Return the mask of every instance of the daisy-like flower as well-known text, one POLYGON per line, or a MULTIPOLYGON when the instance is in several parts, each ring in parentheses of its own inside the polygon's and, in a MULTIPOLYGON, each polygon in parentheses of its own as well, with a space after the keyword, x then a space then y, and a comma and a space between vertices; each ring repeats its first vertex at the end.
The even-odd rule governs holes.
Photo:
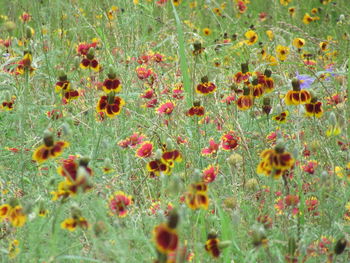
POLYGON ((300 49, 305 45, 305 40, 301 38, 295 38, 292 43, 295 48, 300 49))
POLYGON ((194 183, 189 186, 189 190, 188 191, 185 195, 186 204, 192 209, 200 209, 198 208, 208 209, 209 204, 209 200, 207 192, 208 188, 207 184, 203 182, 198 182, 200 183, 194 183))
POLYGON ((177 233, 176 229, 179 219, 177 212, 173 209, 172 209, 169 214, 167 223, 163 223, 156 226, 153 230, 153 240, 156 246, 156 248, 158 252, 167 256, 171 253, 177 250, 179 241, 178 233, 177 233))
POLYGON ((4 204, 0 206, 0 223, 4 220, 8 220, 14 227, 21 227, 25 224, 26 220, 27 219, 25 214, 24 214, 22 206, 19 205, 17 200, 13 199, 8 203, 10 204, 4 204))
POLYGON ((305 114, 306 116, 319 118, 323 116, 322 102, 318 101, 317 97, 313 97, 310 102, 305 104, 305 114))
POLYGON ((70 143, 63 141, 59 141, 55 142, 53 138, 53 136, 51 132, 45 132, 44 135, 44 139, 43 137, 44 144, 40 145, 34 152, 32 156, 33 160, 40 164, 41 163, 49 159, 50 158, 54 158, 62 154, 63 150, 70 145, 68 144, 70 143))
POLYGON ((102 88, 107 93, 109 93, 113 91, 116 93, 120 92, 122 88, 122 86, 120 80, 116 78, 116 74, 112 72, 111 72, 107 75, 107 79, 104 80, 102 88))
POLYGON ((203 29, 203 33, 206 37, 207 36, 211 35, 212 31, 210 28, 205 28, 203 29))
POLYGON ((311 97, 310 93, 306 90, 302 90, 300 85, 300 81, 297 79, 293 79, 292 81, 292 85, 293 89, 287 92, 287 93, 285 96, 285 103, 288 105, 295 105, 306 104, 310 102, 311 101, 311 97))
POLYGON ((272 117, 272 119, 280 123, 285 123, 287 119, 288 115, 289 117, 289 113, 288 111, 284 111, 279 114, 272 117))
POLYGON ((87 229, 89 226, 88 222, 84 217, 80 216, 76 216, 74 217, 65 219, 61 224, 61 228, 64 229, 68 230, 72 232, 76 230, 78 226, 84 229, 87 229))
POLYGON ((251 108, 252 107, 254 103, 254 99, 249 88, 250 87, 244 87, 243 91, 243 95, 242 95, 238 98, 236 103, 238 107, 239 110, 247 110, 251 108))
POLYGON ((115 96, 115 92, 111 92, 106 96, 107 95, 101 96, 101 97, 98 102, 96 108, 97 112, 103 112, 109 117, 113 117, 121 113, 122 108, 125 104, 125 101, 121 98, 117 96, 115 96))
POLYGON ((109 199, 109 203, 108 205, 112 214, 115 215, 117 215, 119 217, 124 217, 127 215, 128 211, 128 206, 129 206, 133 203, 133 199, 132 197, 127 195, 124 192, 120 191, 116 191, 109 199))
POLYGON ((269 149, 265 150, 260 154, 261 160, 257 168, 257 173, 259 174, 263 174, 267 176, 272 176, 276 179, 279 179, 283 173, 284 172, 290 169, 294 164, 294 159, 289 152, 286 152, 284 146, 280 144, 279 144, 273 149, 269 149))
POLYGON ((215 84, 212 82, 210 82, 207 76, 205 76, 201 78, 201 83, 197 85, 196 90, 196 91, 198 94, 207 95, 212 93, 215 92, 216 88, 217 88, 215 84))
POLYGON ((141 145, 136 151, 136 156, 140 158, 146 158, 151 156, 153 152, 153 145, 150 141, 146 141, 141 144, 141 145))
POLYGON ((245 42, 247 45, 251 45, 255 44, 258 40, 258 35, 252 30, 250 30, 246 32, 244 36, 245 36, 246 40, 245 42))
POLYGON ((160 114, 170 115, 173 111, 176 105, 174 105, 176 104, 170 101, 166 101, 166 102, 161 104, 156 110, 157 113, 160 114))
POLYGON ((233 150, 237 148, 238 147, 238 143, 240 138, 236 135, 234 131, 229 131, 229 132, 223 135, 221 139, 221 145, 224 150, 233 150))
POLYGON ((218 150, 220 145, 219 143, 215 143, 214 139, 210 139, 209 142, 209 147, 207 148, 202 149, 201 153, 203 154, 201 155, 209 155, 216 154, 216 153, 218 150))
POLYGON ((205 111, 203 106, 201 106, 199 101, 195 101, 193 104, 193 108, 192 106, 186 113, 187 116, 195 116, 193 115, 199 116, 203 116, 205 112, 205 111))
POLYGON ((299 81, 300 85, 300 89, 303 89, 310 88, 311 85, 315 80, 316 79, 308 75, 298 74, 300 73, 296 72, 296 77, 299 81))
POLYGON ((203 175, 203 180, 205 183, 209 183, 214 182, 219 172, 219 166, 211 165, 208 166, 208 167, 204 169, 202 173, 203 175))
POLYGON ((277 58, 281 61, 285 61, 287 58, 289 54, 289 47, 284 46, 280 45, 278 45, 276 49, 277 58))
POLYGON ((140 66, 136 68, 137 77, 141 80, 142 80, 149 78, 152 74, 153 76, 153 71, 152 69, 145 66, 140 66))

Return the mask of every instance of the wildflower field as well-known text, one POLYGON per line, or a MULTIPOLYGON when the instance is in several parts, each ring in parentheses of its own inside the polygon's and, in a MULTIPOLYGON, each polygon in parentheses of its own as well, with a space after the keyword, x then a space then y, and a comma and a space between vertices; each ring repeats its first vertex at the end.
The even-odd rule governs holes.
POLYGON ((350 262, 350 106, 348 98, 350 91, 350 0, 87 0, 0 0, 0 262, 40 263, 133 262, 174 263, 196 262, 253 263, 258 262, 317 263, 350 262))

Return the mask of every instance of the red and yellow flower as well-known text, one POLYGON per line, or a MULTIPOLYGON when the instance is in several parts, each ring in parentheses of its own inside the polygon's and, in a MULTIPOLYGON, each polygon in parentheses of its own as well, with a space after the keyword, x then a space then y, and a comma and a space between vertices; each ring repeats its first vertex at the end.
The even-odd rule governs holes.
POLYGON ((251 94, 251 89, 250 91, 249 87, 245 87, 243 91, 243 95, 242 95, 238 98, 236 103, 239 110, 246 110, 251 109, 254 103, 254 98, 251 94))
POLYGON ((156 110, 157 113, 160 114, 170 115, 173 111, 175 108, 176 104, 170 101, 166 101, 166 102, 161 104, 156 110))
POLYGON ((288 111, 284 111, 279 114, 272 117, 272 119, 280 123, 285 123, 287 119, 288 115, 289 117, 289 113, 288 111))
POLYGON ((212 93, 215 92, 216 88, 217 88, 215 84, 212 82, 210 82, 207 76, 203 77, 202 76, 201 83, 197 85, 196 90, 196 91, 198 94, 207 95, 212 93))
POLYGON ((84 229, 87 229, 89 226, 88 222, 84 217, 80 216, 76 216, 74 217, 65 219, 61 224, 61 228, 64 229, 68 230, 72 232, 76 230, 78 226, 84 229))
POLYGON ((252 30, 250 30, 246 32, 245 35, 246 41, 244 42, 248 45, 252 45, 255 44, 258 40, 258 35, 252 30))
POLYGON ((0 206, 0 223, 4 220, 8 220, 14 227, 21 227, 25 224, 26 220, 27 219, 25 214, 24 214, 22 206, 20 206, 16 200, 12 200, 9 204, 4 204, 0 206))
POLYGON ((104 80, 102 88, 107 93, 109 93, 113 91, 116 93, 120 92, 122 88, 122 86, 120 80, 116 78, 116 77, 115 73, 109 73, 107 77, 109 77, 108 78, 104 80))
POLYGON ((200 209, 198 208, 208 209, 209 203, 209 199, 207 194, 208 186, 207 184, 203 182, 198 182, 200 183, 194 183, 189 186, 189 190, 185 195, 186 204, 192 209, 200 209))
POLYGON ((240 138, 238 137, 234 131, 229 131, 229 132, 223 135, 221 139, 221 145, 224 150, 233 150, 237 148, 238 147, 238 143, 240 138))
POLYGON ((97 112, 104 112, 107 116, 112 118, 119 114, 120 114, 121 111, 123 106, 125 105, 125 101, 121 98, 117 96, 116 97, 114 92, 111 92, 107 95, 101 96, 101 97, 98 102, 96 108, 97 112))
POLYGON ((305 104, 305 114, 306 116, 319 118, 323 116, 322 102, 318 101, 316 97, 313 97, 310 102, 305 104))
POLYGON ((219 166, 217 165, 209 165, 208 167, 204 169, 202 173, 203 173, 203 180, 205 183, 209 183, 214 182, 219 172, 219 166))
POLYGON ((257 167, 257 173, 259 174, 263 174, 267 176, 272 176, 276 179, 279 179, 283 173, 291 168, 294 164, 294 159, 291 155, 290 153, 285 151, 284 146, 280 145, 278 145, 273 149, 267 149, 263 151, 260 155, 261 159, 262 159, 257 167))
POLYGON ((124 217, 127 215, 128 211, 128 206, 130 206, 133 202, 133 198, 130 196, 121 191, 116 191, 109 199, 109 203, 108 205, 110 209, 111 213, 111 214, 116 215, 119 217, 124 217))
POLYGON ((286 95, 285 96, 285 103, 288 105, 297 105, 310 103, 311 99, 311 94, 306 90, 301 90, 300 87, 300 82, 298 79, 294 79, 292 82, 292 84, 293 90, 288 91, 286 95))
POLYGON ((40 145, 34 152, 32 156, 32 159, 40 164, 41 163, 49 159, 50 158, 54 158, 62 154, 63 150, 69 146, 69 143, 64 141, 59 141, 55 142, 51 133, 46 133, 43 140, 44 144, 40 145))
POLYGON ((136 151, 136 156, 140 158, 146 158, 151 156, 153 152, 153 145, 150 141, 146 141, 141 144, 141 145, 136 151))
POLYGON ((82 60, 80 64, 80 67, 83 69, 91 69, 96 72, 99 72, 100 70, 100 66, 97 60, 96 60, 94 55, 90 53, 88 53, 82 60))

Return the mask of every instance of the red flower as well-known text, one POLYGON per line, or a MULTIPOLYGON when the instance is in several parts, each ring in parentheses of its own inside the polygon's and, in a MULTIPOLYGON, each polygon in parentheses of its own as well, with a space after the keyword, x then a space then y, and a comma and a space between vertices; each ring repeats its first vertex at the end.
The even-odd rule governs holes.
POLYGON ((137 77, 141 80, 147 79, 149 77, 153 74, 153 70, 150 68, 145 67, 141 66, 136 68, 137 77))
POLYGON ((86 56, 87 55, 90 48, 96 48, 96 47, 98 43, 96 42, 91 43, 87 43, 83 42, 84 43, 79 43, 76 49, 76 50, 78 54, 86 56))
POLYGON ((207 148, 202 149, 202 155, 207 155, 216 154, 217 150, 218 151, 220 144, 214 143, 216 142, 212 139, 210 139, 209 142, 209 147, 207 148))
POLYGON ((164 103, 159 106, 156 110, 159 114, 163 114, 170 115, 173 111, 176 105, 172 102, 170 101, 168 101, 164 103))
POLYGON ((206 183, 210 183, 214 181, 219 172, 219 168, 218 166, 210 165, 208 167, 203 170, 203 181, 206 183))
POLYGON ((207 95, 212 93, 215 92, 216 88, 217 88, 215 84, 211 82, 209 82, 208 77, 204 77, 201 79, 201 83, 197 85, 196 90, 196 92, 203 95, 207 95))
POLYGON ((172 252, 176 251, 179 241, 178 235, 176 229, 174 229, 168 226, 169 225, 164 223, 155 227, 153 231, 153 238, 156 245, 157 250, 161 253, 164 254, 168 254, 172 252))
POLYGON ((234 131, 231 131, 226 134, 223 135, 221 139, 222 139, 221 145, 224 150, 233 150, 237 148, 238 146, 239 137, 236 135, 234 131))
POLYGON ((219 240, 218 238, 209 236, 208 239, 205 244, 205 250, 211 254, 214 258, 218 258, 220 255, 219 240))
POLYGON ((145 136, 141 134, 137 133, 133 133, 130 137, 125 139, 125 140, 120 141, 118 144, 120 147, 125 148, 129 147, 133 148, 142 143, 145 136))
POLYGON ((131 196, 127 196, 124 192, 120 191, 116 192, 110 197, 109 202, 109 207, 111 211, 111 213, 118 216, 119 217, 124 217, 126 216, 128 212, 127 207, 131 205, 132 203, 132 198, 131 196))
POLYGON ((136 156, 140 158, 146 158, 151 156, 152 155, 153 145, 151 142, 147 141, 144 141, 141 146, 136 150, 136 156))
POLYGON ((187 117, 188 116, 192 116, 196 115, 199 116, 203 116, 205 111, 203 106, 197 105, 192 107, 186 112, 187 117))

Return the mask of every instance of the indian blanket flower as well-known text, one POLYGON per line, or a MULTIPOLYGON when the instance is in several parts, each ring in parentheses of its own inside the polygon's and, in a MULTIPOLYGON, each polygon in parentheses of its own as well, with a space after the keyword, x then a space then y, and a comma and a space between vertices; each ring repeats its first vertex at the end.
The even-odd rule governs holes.
POLYGON ((107 75, 107 79, 104 80, 102 88, 107 93, 109 93, 113 91, 116 93, 120 92, 122 88, 122 86, 120 80, 116 78, 116 74, 112 72, 111 72, 107 75))
POLYGON ((207 192, 208 188, 207 184, 203 182, 197 182, 199 183, 194 183, 189 186, 189 190, 188 191, 185 195, 186 204, 192 209, 200 209, 198 208, 208 209, 209 204, 209 200, 207 192))
POLYGON ((306 104, 310 102, 311 101, 311 97, 310 93, 306 90, 302 90, 300 85, 300 81, 297 79, 293 79, 292 84, 293 89, 287 92, 287 93, 285 96, 285 103, 288 105, 295 105, 306 104))
POLYGON ((201 153, 203 154, 201 155, 209 155, 216 154, 218 150, 220 145, 219 143, 215 143, 214 139, 210 139, 209 142, 209 147, 207 148, 202 149, 201 153))
POLYGON ((30 21, 32 17, 29 13, 25 12, 23 12, 20 17, 19 17, 21 21, 25 23, 30 21))
POLYGON ((280 123, 285 123, 287 119, 288 115, 289 117, 289 113, 288 111, 284 111, 279 114, 272 117, 272 119, 280 123))
POLYGON ((0 206, 0 223, 4 220, 8 220, 14 227, 22 227, 25 223, 27 219, 26 215, 24 214, 23 207, 19 205, 17 200, 13 199, 7 204, 4 204, 0 206))
POLYGON ((123 148, 129 148, 127 147, 134 148, 142 143, 145 138, 145 136, 139 133, 135 132, 129 137, 124 140, 122 140, 119 142, 118 143, 119 146, 123 148))
POLYGON ((111 92, 107 95, 101 96, 101 97, 98 102, 96 108, 97 112, 103 112, 109 117, 113 117, 121 113, 122 108, 125 104, 125 101, 121 98, 117 96, 115 96, 115 92, 111 92))
POLYGON ((203 175, 203 180, 205 183, 209 183, 214 182, 219 172, 219 166, 211 165, 208 166, 208 167, 204 169, 202 173, 203 175))
POLYGON ((247 45, 251 45, 255 44, 258 40, 258 35, 252 30, 250 30, 246 32, 244 36, 245 36, 246 40, 245 42, 247 45))
POLYGON ((317 97, 313 97, 310 102, 305 104, 305 115, 309 117, 313 117, 318 118, 322 117, 323 113, 322 104, 322 102, 318 101, 317 97))
POLYGON ((150 141, 146 141, 141 144, 141 145, 136 151, 136 156, 140 158, 146 158, 151 156, 153 152, 153 145, 150 141))
POLYGON ((207 76, 201 78, 201 83, 196 86, 196 92, 199 94, 203 95, 207 95, 212 93, 215 92, 216 88, 217 88, 215 84, 212 82, 210 82, 207 76))
POLYGON ((92 43, 88 43, 84 42, 78 44, 76 48, 77 53, 81 55, 86 56, 88 53, 91 47, 92 48, 96 48, 98 43, 97 41, 93 41, 92 43))
POLYGON ((280 45, 278 45, 276 49, 277 58, 281 61, 285 61, 287 58, 289 54, 289 47, 284 46, 280 45))
POLYGON ((140 66, 136 68, 137 77, 141 80, 147 79, 148 78, 153 74, 153 70, 152 69, 145 66, 140 66))
POLYGON ((63 150, 69 146, 69 143, 64 141, 59 141, 55 142, 53 138, 53 135, 49 132, 45 132, 44 135, 44 139, 43 137, 44 144, 40 145, 34 152, 32 156, 33 160, 40 164, 41 163, 49 159, 50 158, 54 158, 62 154, 63 150))
POLYGON ((246 0, 236 0, 236 7, 237 11, 241 14, 245 13, 247 9, 246 0))
POLYGON ((171 210, 166 223, 162 223, 158 225, 153 229, 153 233, 152 234, 155 245, 158 252, 168 257, 169 254, 176 251, 178 247, 179 241, 178 233, 177 232, 176 228, 178 224, 179 218, 178 214, 175 210, 171 210))
POLYGON ((224 150, 233 150, 237 148, 238 147, 238 143, 240 138, 238 137, 234 131, 229 131, 229 132, 223 135, 221 139, 221 145, 224 150))
POLYGON ((161 104, 156 110, 157 113, 160 114, 170 115, 173 111, 176 105, 174 105, 176 104, 170 101, 166 101, 166 102, 161 104))
POLYGON ((117 191, 112 195, 110 196, 108 205, 110 210, 113 215, 117 215, 119 217, 124 217, 126 216, 128 212, 128 208, 133 202, 133 198, 130 196, 121 191, 117 191))
POLYGON ((250 91, 249 87, 244 87, 243 91, 243 95, 242 95, 238 98, 236 103, 239 110, 246 110, 251 109, 254 103, 254 98, 251 94, 251 89, 250 91))
POLYGON ((315 170, 318 165, 318 162, 316 161, 311 161, 313 160, 309 161, 304 165, 302 166, 301 167, 304 172, 311 174, 314 174, 315 170))
POLYGON ((286 152, 284 146, 278 143, 273 149, 267 149, 263 151, 260 155, 261 160, 257 168, 257 174, 263 174, 266 176, 273 176, 275 179, 279 179, 284 172, 292 168, 294 164, 295 160, 289 152, 286 152))

